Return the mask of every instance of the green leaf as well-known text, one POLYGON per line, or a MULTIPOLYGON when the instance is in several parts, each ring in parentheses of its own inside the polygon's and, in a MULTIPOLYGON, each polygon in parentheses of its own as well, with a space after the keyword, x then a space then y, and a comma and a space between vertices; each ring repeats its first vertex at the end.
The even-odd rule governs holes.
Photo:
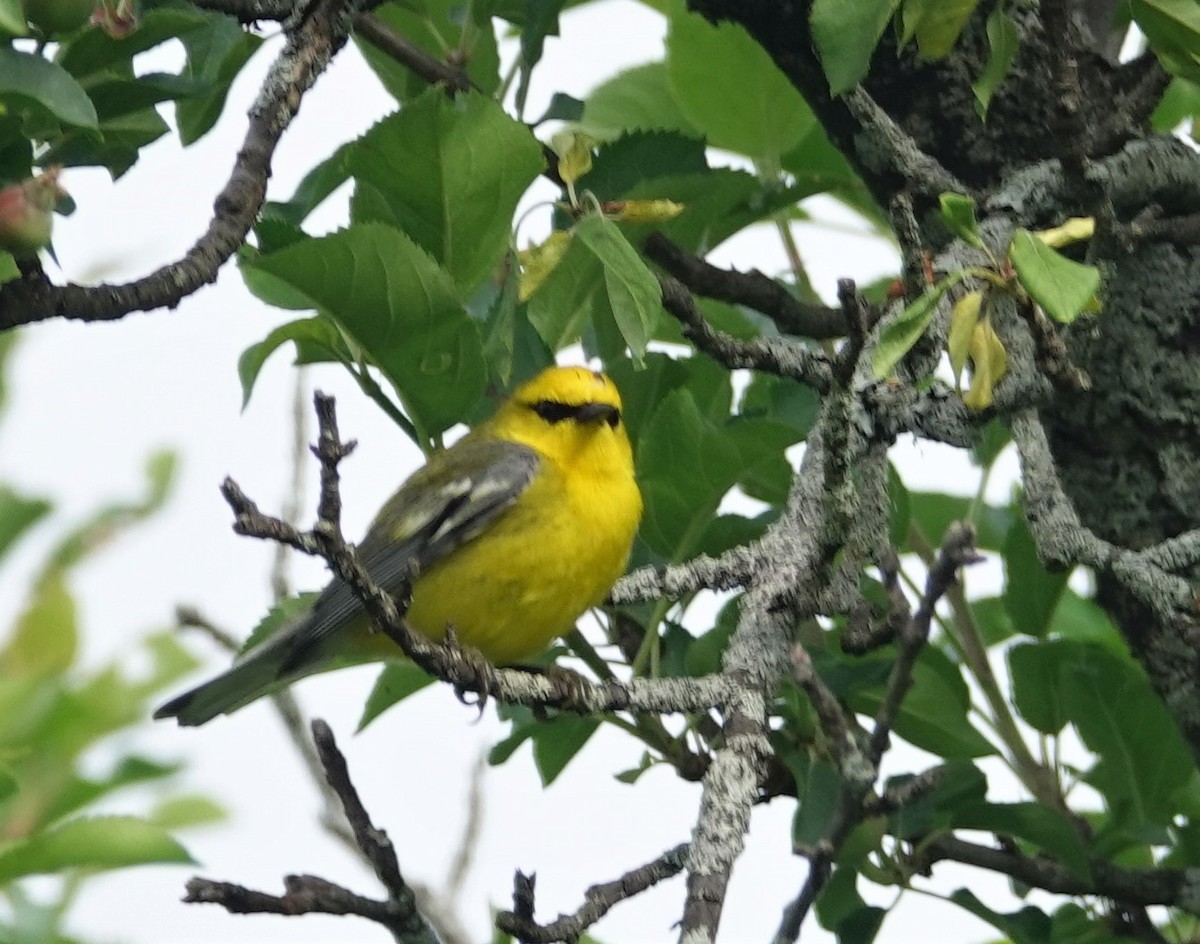
POLYGON ((994 911, 988 908, 969 890, 960 888, 950 895, 950 900, 972 914, 1000 930, 1012 944, 1048 944, 1051 920, 1044 912, 1033 906, 1026 906, 1018 912, 1007 914, 994 911))
POLYGON ((179 843, 160 827, 147 821, 125 816, 112 816, 77 819, 0 848, 0 884, 25 875, 60 872, 71 868, 108 869, 155 863, 190 863, 194 861, 179 843))
POLYGON ((248 404, 255 382, 265 363, 278 348, 289 341, 294 343, 296 348, 296 364, 305 364, 329 361, 351 363, 353 359, 337 328, 328 318, 317 316, 310 318, 289 322, 275 329, 261 341, 248 347, 239 358, 237 367, 243 393, 242 409, 248 404))
POLYGON ((600 201, 625 199, 641 184, 649 182, 648 194, 657 190, 656 182, 684 174, 705 174, 709 172, 704 141, 700 138, 688 136, 675 132, 653 131, 634 131, 599 146, 590 171, 579 180, 579 187, 592 192, 600 201))
POLYGON ((1099 270, 1092 266, 1076 263, 1046 245, 1032 233, 1024 229, 1017 229, 1009 249, 1009 256, 1020 283, 1038 304, 1053 318, 1063 324, 1071 324, 1091 301, 1099 287, 1101 278, 1099 270))
POLYGON ((165 799, 156 804, 149 817, 150 822, 165 829, 180 829, 213 824, 224 821, 229 817, 226 810, 220 805, 207 797, 199 795, 176 795, 165 799))
POLYGON ((18 619, 11 637, 0 654, 0 671, 13 675, 32 674, 60 674, 74 663, 78 644, 78 634, 75 602, 66 585, 61 573, 56 571, 34 585, 32 596, 25 610, 18 619))
POLYGON ((1026 841, 1055 857, 1078 878, 1088 883, 1092 881, 1088 854, 1077 828, 1065 815, 1050 807, 1032 801, 1006 804, 982 802, 957 808, 952 818, 952 827, 1009 835, 1026 841))
POLYGON ((0 0, 0 31, 11 36, 25 36, 28 32, 22 0, 0 0))
POLYGON ((406 661, 387 664, 378 676, 365 705, 355 733, 360 732, 387 709, 427 686, 435 679, 415 664, 406 661))
POLYGON ((882 378, 890 375, 895 367, 920 339, 932 321, 938 306, 949 287, 959 279, 947 278, 928 289, 916 300, 905 307, 901 313, 887 322, 871 355, 873 371, 876 377, 882 378))
POLYGON ((1193 770, 1187 749, 1172 718, 1139 667, 1119 659, 1096 647, 1088 647, 1084 657, 1064 666, 1061 678, 1063 706, 1087 748, 1100 756, 1100 763, 1087 778, 1105 797, 1114 816, 1128 828, 1170 823, 1175 811, 1174 796, 1187 782, 1193 770))
POLYGON ((486 375, 478 326, 463 308, 448 274, 405 235, 384 225, 365 224, 286 248, 248 264, 292 285, 336 321, 343 331, 377 365, 396 390, 424 440, 460 421, 482 392, 486 375))
POLYGON ((983 243, 979 233, 974 199, 965 195, 949 192, 940 195, 939 200, 941 218, 952 233, 969 245, 978 248, 983 248, 983 243))
POLYGON ((816 121, 809 107, 761 46, 741 26, 727 22, 714 26, 696 13, 675 12, 669 19, 667 70, 674 96, 686 118, 707 137, 709 144, 777 164, 782 154, 793 148, 816 121))
MULTIPOLYGON (((433 89, 370 130, 348 156, 348 167, 358 182, 369 184, 385 203, 396 225, 442 265, 463 293, 469 292, 494 271, 509 246, 512 217, 518 201, 545 165, 540 148, 526 127, 508 117, 496 101, 474 92, 450 101, 440 89, 433 89)), ((363 221, 361 210, 353 218, 363 221)))
POLYGON ((592 90, 587 96, 580 124, 583 129, 598 139, 614 138, 631 131, 676 131, 690 138, 702 138, 702 133, 688 118, 676 100, 666 62, 654 62, 632 68, 617 74, 592 90))
POLYGON ((950 51, 979 3, 979 0, 904 0, 903 16, 903 43, 915 36, 920 54, 924 59, 939 59, 945 57, 950 51))
POLYGON ((872 55, 885 28, 901 0, 864 0, 848 3, 843 0, 815 0, 812 7, 811 24, 813 40, 829 83, 831 95, 837 96, 854 87, 867 75, 872 55))
POLYGON ((1059 640, 1052 640, 1035 643, 1023 643, 1010 647, 1005 654, 1010 674, 1013 702, 1022 718, 1035 729, 1045 734, 1054 735, 1061 731, 1069 719, 1063 704, 1059 677, 1064 664, 1082 658, 1078 643, 1059 640))
POLYGON ((543 724, 539 724, 532 735, 534 758, 543 786, 549 786, 561 773, 596 730, 600 723, 597 719, 571 715, 560 715, 543 724))
POLYGON ((841 780, 835 768, 829 764, 817 761, 810 766, 804 795, 797 808, 793 819, 792 838, 794 844, 812 847, 827 836, 836 812, 842 788, 841 780))
MULTIPOLYGON (((385 25, 434 59, 446 59, 450 50, 458 57, 473 87, 490 96, 499 88, 499 58, 495 32, 490 22, 485 22, 478 29, 469 17, 463 15, 463 4, 457 0, 428 0, 419 4, 410 3, 402 2, 383 3, 372 11, 385 25), (463 43, 463 29, 469 27, 467 42, 463 43)), ((373 45, 367 38, 356 32, 354 39, 363 57, 389 93, 401 102, 408 102, 430 88, 430 82, 403 65, 387 52, 373 45)))
POLYGON ((988 58, 978 78, 971 86, 975 97, 976 110, 981 119, 985 119, 991 100, 1009 72, 1019 47, 1019 38, 1015 24, 1005 11, 1002 5, 997 5, 989 17, 986 26, 986 33, 989 49, 988 58))
POLYGON ((542 57, 545 39, 549 35, 557 36, 559 28, 558 16, 566 4, 566 0, 527 0, 524 10, 525 14, 520 37, 520 66, 516 102, 519 116, 523 114, 532 71, 542 57))
POLYGON ((137 29, 122 37, 112 37, 100 29, 86 30, 60 46, 56 59, 72 75, 82 78, 102 72, 132 74, 132 59, 140 53, 206 25, 215 18, 224 18, 219 14, 209 13, 184 4, 164 5, 143 11, 137 29))
POLYGON ((309 610, 317 598, 317 592, 305 592, 280 600, 270 607, 266 615, 259 621, 241 646, 239 654, 243 655, 261 645, 301 615, 309 610))
POLYGON ((27 530, 47 515, 52 509, 52 504, 44 499, 24 496, 3 485, 0 485, 0 561, 27 530))
POLYGON ((264 206, 262 216, 266 219, 277 219, 298 226, 341 185, 351 177, 347 159, 358 142, 347 142, 310 170, 301 181, 290 200, 283 202, 267 202, 264 206))
POLYGON ((910 491, 909 496, 912 521, 918 526, 929 542, 938 545, 952 523, 959 520, 972 519, 977 531, 977 546, 982 549, 996 551, 1001 550, 1006 542, 1008 533, 1018 515, 1013 506, 984 505, 974 510, 970 499, 938 493, 910 491))
POLYGON ((98 119, 94 106, 81 86, 63 67, 38 55, 19 51, 0 44, 0 102, 15 111, 31 110, 40 116, 48 116, 70 126, 89 129, 97 129, 98 119))
MULTIPOLYGON (((14 280, 21 277, 21 272, 13 256, 10 252, 0 251, 0 285, 14 280)), ((0 406, 4 401, 0 396, 0 406)))
POLYGON ((60 164, 66 166, 104 166, 116 180, 135 164, 142 148, 164 136, 171 129, 154 108, 150 107, 102 121, 99 127, 99 135, 87 134, 65 135, 58 139, 39 159, 46 164, 60 164))
POLYGON ((665 396, 642 434, 638 463, 639 477, 646 500, 646 510, 640 534, 649 546, 669 560, 678 561, 690 556, 716 511, 719 502, 744 472, 744 457, 737 443, 719 426, 701 412, 691 389, 678 389, 665 396))
POLYGON ((186 32, 180 39, 188 56, 182 75, 203 81, 206 86, 205 94, 179 101, 175 107, 180 140, 186 146, 198 140, 211 129, 220 116, 233 81, 262 43, 263 38, 245 30, 231 17, 212 17, 206 26, 186 32))
POLYGON ((1043 566, 1038 558, 1036 547, 1023 518, 1018 517, 1010 528, 1003 549, 1005 580, 1003 595, 1005 607, 1017 631, 1041 638, 1048 632, 1058 603, 1070 577, 1070 570, 1052 573, 1043 566))
POLYGON ((1131 0, 1129 8, 1134 20, 1144 33, 1163 65, 1174 74, 1195 81, 1200 81, 1200 6, 1193 0, 1131 0))
POLYGON ((575 227, 575 239, 589 248, 603 267, 605 289, 616 324, 636 364, 640 365, 655 322, 661 309, 661 293, 656 279, 640 256, 624 237, 617 225, 598 216, 590 216, 575 227))
POLYGON ((1167 133, 1186 128, 1195 140, 1199 131, 1196 124, 1196 118, 1200 113, 1200 83, 1177 77, 1171 81, 1151 117, 1151 125, 1156 132, 1167 133))

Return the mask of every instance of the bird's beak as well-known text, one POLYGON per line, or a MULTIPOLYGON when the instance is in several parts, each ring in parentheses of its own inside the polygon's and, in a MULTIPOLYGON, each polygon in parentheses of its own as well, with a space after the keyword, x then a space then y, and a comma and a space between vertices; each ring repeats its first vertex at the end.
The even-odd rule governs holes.
POLYGON ((575 417, 579 422, 602 421, 615 428, 620 421, 620 411, 612 405, 595 402, 584 404, 578 407, 575 413, 575 417))

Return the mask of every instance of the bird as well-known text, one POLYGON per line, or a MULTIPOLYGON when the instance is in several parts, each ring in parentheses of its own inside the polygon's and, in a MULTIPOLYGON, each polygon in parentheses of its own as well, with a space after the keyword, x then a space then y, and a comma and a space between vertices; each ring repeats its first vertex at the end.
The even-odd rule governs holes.
MULTIPOLYGON (((607 375, 582 367, 550 366, 522 385, 488 418, 452 445, 436 452, 384 503, 355 552, 374 583, 394 594, 411 591, 406 620, 410 628, 436 642, 443 639, 449 626, 460 644, 472 647, 497 666, 515 665, 542 653, 552 640, 570 631, 584 611, 600 603, 626 567, 643 508, 618 389, 607 375)), ((228 671, 168 701, 154 712, 155 719, 176 718, 181 726, 195 726, 234 711, 305 676, 356 661, 402 657, 401 649, 382 632, 372 631, 364 606, 349 585, 334 577, 304 614, 243 655, 228 671)))

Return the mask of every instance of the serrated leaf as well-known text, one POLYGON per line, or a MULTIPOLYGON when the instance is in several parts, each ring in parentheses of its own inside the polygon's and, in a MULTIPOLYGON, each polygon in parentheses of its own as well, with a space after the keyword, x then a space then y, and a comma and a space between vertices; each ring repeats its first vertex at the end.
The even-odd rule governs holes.
POLYGON ((317 592, 305 592, 283 599, 271 606, 267 613, 256 625, 242 645, 239 654, 243 655, 261 645, 310 608, 317 598, 317 592))
POLYGON ((1082 313, 1099 288, 1101 279, 1099 270, 1092 266, 1079 264, 1063 256, 1048 246, 1028 230, 1018 229, 1014 234, 1009 250, 1009 256, 1020 283, 1034 300, 1053 318, 1063 324, 1070 324, 1082 313))
POLYGON ((0 884, 25 875, 60 872, 71 868, 108 869, 155 863, 190 863, 194 861, 180 844, 159 826, 133 817, 113 816, 77 819, 0 848, 0 884))
POLYGON ((6 45, 0 45, 0 102, 17 111, 32 108, 69 126, 95 130, 99 124, 96 110, 82 87, 71 74, 58 64, 37 55, 16 50, 6 45))
POLYGON ((976 110, 981 119, 985 119, 993 97, 1010 70, 1019 47, 1019 37, 1015 24, 1001 5, 997 5, 989 17, 986 26, 986 33, 989 49, 988 58, 978 78, 972 85, 976 110))
POLYGON ((812 6, 811 25, 813 39, 833 96, 839 95, 857 85, 867 74, 872 56, 883 32, 901 0, 865 0, 849 3, 839 0, 815 0, 812 6))
POLYGON ((374 720, 391 707, 432 683, 435 679, 413 663, 405 661, 386 664, 378 676, 366 702, 355 733, 362 731, 374 720))
POLYGON ((509 247, 512 217, 519 199, 544 167, 541 149, 527 128, 509 117, 497 102, 475 92, 449 100, 440 89, 432 89, 368 131, 348 156, 348 167, 358 183, 369 185, 390 211, 387 216, 365 214, 361 205, 353 206, 355 222, 380 219, 398 226, 448 272, 463 295, 472 290, 493 272, 509 247))
POLYGON ((423 441, 460 422, 481 395, 486 377, 478 326, 462 306, 450 277, 424 251, 401 232, 380 224, 364 224, 324 237, 310 240, 246 263, 294 286, 337 323, 344 333, 376 364, 399 394, 423 441))
POLYGON ((165 799, 156 804, 149 817, 150 822, 166 829, 179 829, 213 824, 227 820, 228 814, 221 805, 207 797, 199 795, 176 795, 165 799))
POLYGON ((977 322, 971 335, 968 351, 972 364, 971 388, 963 397, 964 404, 970 409, 981 410, 992 405, 995 387, 1007 373, 1007 353, 1002 341, 994 330, 990 315, 986 315, 977 322))
POLYGON ((975 201, 970 197, 960 194, 947 192, 940 195, 939 200, 941 218, 948 228, 957 236, 969 245, 978 248, 983 248, 983 242, 979 234, 976 214, 975 201))
POLYGON ((951 310, 947 347, 956 387, 968 359, 971 341, 980 317, 984 292, 974 289, 957 300, 951 310))

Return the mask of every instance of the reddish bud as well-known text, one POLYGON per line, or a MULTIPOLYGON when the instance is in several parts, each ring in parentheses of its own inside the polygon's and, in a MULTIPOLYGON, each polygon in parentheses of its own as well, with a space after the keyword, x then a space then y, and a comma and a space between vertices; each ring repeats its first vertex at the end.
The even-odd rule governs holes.
POLYGON ((32 256, 50 244, 53 211, 58 201, 67 195, 58 183, 59 168, 53 166, 43 174, 0 189, 0 249, 8 251, 17 256, 32 256))

